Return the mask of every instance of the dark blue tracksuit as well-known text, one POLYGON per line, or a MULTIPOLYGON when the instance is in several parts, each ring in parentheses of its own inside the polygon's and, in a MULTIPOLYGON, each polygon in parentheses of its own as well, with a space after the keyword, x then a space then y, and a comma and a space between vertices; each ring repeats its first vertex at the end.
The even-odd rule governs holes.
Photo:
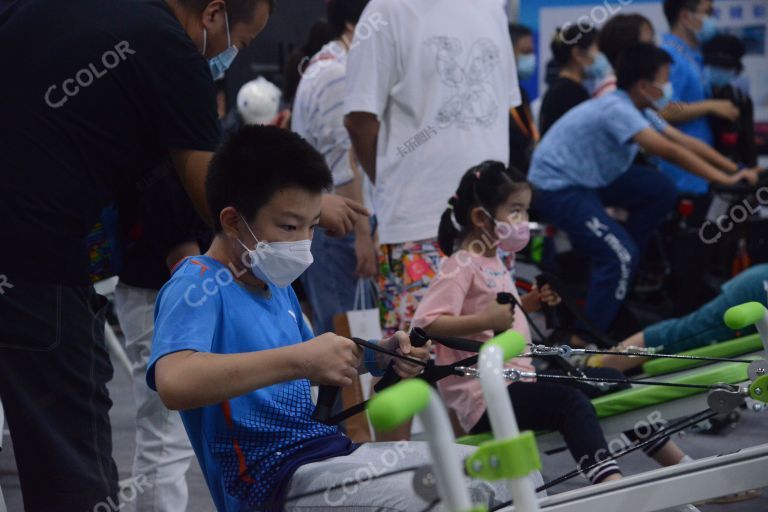
POLYGON ((604 331, 609 328, 630 289, 638 264, 639 257, 653 231, 659 226, 674 207, 677 193, 672 181, 653 168, 635 165, 603 188, 593 189, 577 186, 555 191, 537 190, 534 195, 533 208, 542 219, 568 234, 576 250, 590 257, 591 274, 586 306, 586 316, 604 331), (622 225, 607 215, 604 209, 609 206, 620 207, 630 212, 626 223, 622 225))

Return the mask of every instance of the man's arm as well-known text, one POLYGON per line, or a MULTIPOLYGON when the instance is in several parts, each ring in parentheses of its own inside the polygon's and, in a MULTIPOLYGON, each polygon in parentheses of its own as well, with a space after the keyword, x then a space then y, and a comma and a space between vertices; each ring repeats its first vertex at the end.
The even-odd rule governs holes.
POLYGON ((660 114, 667 122, 675 124, 682 124, 706 116, 716 116, 731 121, 735 121, 739 116, 739 109, 729 100, 704 100, 702 101, 689 103, 681 102, 671 102, 660 114))
POLYGON ((377 143, 380 124, 375 114, 364 112, 351 112, 345 116, 344 125, 349 133, 353 149, 364 170, 374 185, 376 177, 376 163, 377 143))
POLYGON ((196 408, 219 403, 277 383, 304 378, 318 383, 339 386, 349 386, 357 375, 357 368, 360 363, 360 351, 355 343, 348 339, 327 333, 306 342, 281 348, 234 354, 218 354, 185 350, 171 353, 160 358, 155 365, 155 384, 162 401, 169 409, 176 410, 196 408))
POLYGON ((205 190, 205 182, 213 153, 205 151, 171 149, 170 153, 174 167, 180 179, 183 186, 190 198, 196 210, 200 216, 209 226, 213 225, 211 214, 208 207, 205 190))
MULTIPOLYGON (((355 233, 355 250, 357 263, 355 271, 356 276, 365 278, 374 277, 377 273, 377 266, 376 247, 371 232, 371 227, 369 217, 360 215, 357 218, 354 229, 355 233)), ((336 188, 336 194, 354 201, 361 204, 363 203, 363 177, 355 161, 355 157, 353 152, 349 151, 348 156, 353 174, 353 180, 336 188)))
MULTIPOLYGON (((205 190, 205 182, 213 153, 209 152, 192 150, 170 150, 174 166, 187 193, 191 199, 196 210, 203 220, 210 226, 212 225, 211 213, 208 208, 205 190)), ((330 231, 333 235, 342 236, 353 229, 355 221, 359 215, 370 215, 361 204, 348 200, 325 195, 323 199, 323 209, 320 221, 320 225, 330 231)))
POLYGON ((633 140, 648 152, 683 168, 689 172, 705 179, 711 182, 723 184, 735 184, 743 178, 755 184, 758 176, 752 171, 746 170, 733 174, 729 174, 716 168, 691 151, 667 138, 652 128, 646 128, 634 136, 633 140))
POLYGON ((712 165, 730 173, 734 173, 738 171, 738 166, 730 160, 710 146, 699 139, 690 136, 668 124, 663 134, 672 141, 688 149, 712 165))

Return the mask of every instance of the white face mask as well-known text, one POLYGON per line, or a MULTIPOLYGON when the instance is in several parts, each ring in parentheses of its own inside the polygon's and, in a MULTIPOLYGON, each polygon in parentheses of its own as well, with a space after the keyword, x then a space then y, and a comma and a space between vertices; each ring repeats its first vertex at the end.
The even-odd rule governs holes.
POLYGON ((311 246, 311 240, 304 240, 293 242, 276 242, 268 243, 259 241, 244 218, 240 217, 257 243, 254 249, 249 249, 242 241, 238 240, 249 255, 251 271, 256 278, 280 288, 288 287, 294 281, 313 263, 313 257, 310 250, 311 246))

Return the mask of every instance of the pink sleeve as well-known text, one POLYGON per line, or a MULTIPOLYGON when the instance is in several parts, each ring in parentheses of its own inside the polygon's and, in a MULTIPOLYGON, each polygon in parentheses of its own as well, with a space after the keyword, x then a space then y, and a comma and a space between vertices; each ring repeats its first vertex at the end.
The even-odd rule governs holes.
POLYGON ((427 328, 439 317, 445 315, 460 316, 471 280, 471 268, 467 266, 458 266, 454 260, 449 258, 442 263, 438 275, 431 283, 425 295, 416 310, 412 324, 415 327, 427 328))

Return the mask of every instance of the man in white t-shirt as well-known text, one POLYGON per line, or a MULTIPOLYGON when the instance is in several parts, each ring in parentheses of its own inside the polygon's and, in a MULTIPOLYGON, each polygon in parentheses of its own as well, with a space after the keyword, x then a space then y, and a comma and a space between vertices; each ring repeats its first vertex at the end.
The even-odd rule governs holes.
MULTIPOLYGON (((356 25, 368 0, 329 0, 326 5, 326 16, 334 38, 312 57, 304 71, 295 96, 291 129, 303 137, 323 155, 332 173, 335 194, 360 202, 363 201, 363 175, 357 169, 348 134, 345 128, 343 107, 345 92, 346 58, 356 25)), ((301 280, 313 309, 313 328, 317 333, 334 332, 334 316, 354 308, 357 278, 372 278, 376 273, 376 253, 371 233, 370 218, 359 214, 353 232, 341 237, 330 237, 324 228, 317 227, 312 242, 313 265, 302 275, 301 280)))
POLYGON ((509 161, 508 110, 521 103, 513 52, 507 29, 508 21, 502 0, 371 0, 361 16, 347 60, 345 121, 355 152, 365 171, 375 185, 374 204, 378 223, 381 302, 384 330, 390 332, 408 328, 419 300, 437 271, 441 255, 436 240, 440 216, 466 170, 486 160, 509 161))

